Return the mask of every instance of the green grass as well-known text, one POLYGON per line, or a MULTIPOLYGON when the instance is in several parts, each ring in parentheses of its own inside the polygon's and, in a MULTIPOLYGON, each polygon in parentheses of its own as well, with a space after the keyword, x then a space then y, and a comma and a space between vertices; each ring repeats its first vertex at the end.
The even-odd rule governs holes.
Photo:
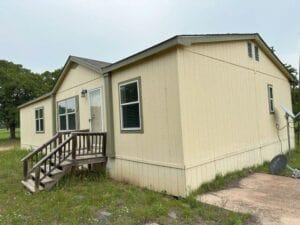
MULTIPOLYGON (((0 140, 6 140, 10 138, 10 135, 9 130, 5 129, 0 129, 0 140)), ((20 138, 20 131, 18 127, 16 130, 16 138, 20 138)))
POLYGON ((28 153, 23 150, 16 149, 14 150, 0 152, 0 224, 8 225, 12 224, 16 225, 21 224, 143 224, 149 222, 155 222, 161 224, 214 224, 231 225, 245 224, 249 217, 249 215, 232 212, 219 208, 200 203, 191 197, 186 199, 176 198, 163 194, 121 183, 112 180, 100 173, 88 173, 85 171, 79 172, 73 177, 70 176, 63 179, 57 187, 47 192, 42 192, 32 195, 25 190, 20 183, 21 180, 22 166, 19 160, 28 153), (167 214, 172 211, 178 215, 178 219, 172 219, 167 214), (100 215, 101 211, 111 212, 111 216, 105 217, 100 215))
POLYGON ((16 139, 10 139, 10 135, 9 130, 5 129, 0 129, 0 150, 4 148, 7 149, 7 148, 11 148, 18 147, 20 144, 20 131, 17 127, 16 132, 16 139))

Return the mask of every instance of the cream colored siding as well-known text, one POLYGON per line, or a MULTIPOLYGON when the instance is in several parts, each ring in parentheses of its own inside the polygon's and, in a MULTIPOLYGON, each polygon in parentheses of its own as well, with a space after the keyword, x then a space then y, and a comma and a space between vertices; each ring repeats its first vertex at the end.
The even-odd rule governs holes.
POLYGON ((178 84, 176 49, 150 58, 146 60, 121 70, 112 73, 112 84, 113 102, 114 120, 115 142, 116 159, 110 161, 114 168, 111 172, 113 177, 120 180, 124 180, 161 191, 166 190, 170 193, 176 195, 182 195, 184 191, 184 177, 182 171, 183 165, 181 135, 178 84), (143 118, 143 133, 120 133, 120 114, 118 88, 119 83, 139 76, 141 80, 141 94, 143 118))
MULTIPOLYGON (((74 63, 69 70, 63 82, 59 88, 56 94, 56 102, 75 96, 79 96, 79 129, 89 129, 90 127, 89 121, 90 115, 88 95, 85 97, 81 97, 81 91, 85 89, 89 91, 90 90, 98 88, 102 88, 102 101, 104 105, 104 79, 102 75, 84 67, 80 65, 74 66, 74 63)), ((105 123, 105 114, 103 119, 104 123, 104 130, 106 130, 105 123)), ((105 111, 105 105, 104 108, 105 111)), ((58 124, 57 127, 58 130, 58 124)))
MULTIPOLYGON (((285 118, 280 106, 281 105, 291 108, 291 100, 289 82, 263 52, 259 50, 260 58, 259 62, 248 57, 247 48, 247 42, 227 42, 216 44, 204 44, 178 49, 179 85, 184 162, 187 169, 186 173, 187 187, 193 189, 197 187, 203 182, 213 179, 217 173, 224 173, 260 163, 271 158, 280 152, 280 145, 277 135, 276 122, 281 127, 285 125, 285 118), (269 113, 267 84, 273 84, 275 115, 269 113)), ((281 133, 281 139, 286 140, 286 130, 281 133)), ((286 141, 283 148, 286 150, 286 141)))
POLYGON ((24 148, 31 149, 31 148, 35 149, 36 148, 45 142, 52 137, 52 98, 50 97, 48 98, 21 109, 20 112, 20 118, 21 124, 20 128, 21 140, 21 147, 24 148), (42 133, 36 133, 35 126, 35 109, 41 107, 45 108, 44 109, 44 132, 42 133))
MULTIPOLYGON (((180 196, 185 196, 204 182, 214 179, 216 175, 260 164, 281 152, 281 146, 278 136, 276 124, 281 128, 287 124, 280 104, 292 109, 289 81, 260 48, 259 51, 259 62, 255 60, 254 48, 255 43, 251 41, 253 49, 253 58, 248 57, 247 41, 227 41, 229 42, 193 44, 185 46, 180 45, 158 53, 139 61, 110 72, 111 77, 112 91, 112 101, 106 104, 112 104, 113 130, 113 136, 108 132, 108 137, 112 138, 114 142, 115 156, 108 158, 107 167, 112 178, 159 191, 165 191, 170 194, 180 196), (140 80, 140 97, 142 132, 122 132, 120 125, 120 111, 119 84, 136 78, 140 80), (268 93, 267 84, 272 84, 273 88, 275 114, 269 113, 268 93)), ((72 63, 70 67, 66 69, 67 73, 61 85, 57 90, 55 102, 77 96, 79 101, 79 129, 89 129, 90 114, 88 96, 81 98, 81 91, 102 88, 102 100, 104 104, 104 76, 80 65, 72 63)), ((48 98, 21 109, 21 143, 23 147, 38 146, 48 140, 52 135, 52 99, 48 98), (40 106, 44 106, 45 122, 45 134, 35 134, 35 124, 34 109, 40 106)), ((283 129, 279 132, 283 151, 287 150, 287 129, 283 129)), ((291 127, 292 147, 294 146, 294 133, 291 127)), ((104 107, 104 131, 106 131, 105 104, 104 107)), ((111 84, 108 78, 106 84, 111 84)), ((109 88, 106 93, 111 93, 109 88)))

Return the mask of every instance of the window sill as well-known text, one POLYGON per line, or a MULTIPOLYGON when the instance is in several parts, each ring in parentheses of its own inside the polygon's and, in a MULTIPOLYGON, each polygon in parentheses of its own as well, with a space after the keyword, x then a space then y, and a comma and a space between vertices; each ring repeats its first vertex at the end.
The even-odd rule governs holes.
POLYGON ((44 134, 46 132, 44 131, 37 131, 34 133, 39 134, 44 134))
POLYGON ((144 133, 143 129, 127 129, 129 130, 125 129, 121 129, 120 132, 123 133, 144 133))

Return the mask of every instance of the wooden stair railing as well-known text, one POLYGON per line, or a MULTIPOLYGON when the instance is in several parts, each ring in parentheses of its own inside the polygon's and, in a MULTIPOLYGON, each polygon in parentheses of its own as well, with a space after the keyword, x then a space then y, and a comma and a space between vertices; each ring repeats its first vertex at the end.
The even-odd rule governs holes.
MULTIPOLYGON (((42 145, 35 150, 30 153, 22 159, 21 160, 23 163, 23 175, 24 179, 25 179, 30 176, 30 172, 36 163, 46 155, 48 154, 60 144, 64 141, 70 136, 71 132, 72 131, 61 131, 55 134, 52 138, 42 145)), ((80 130, 78 132, 87 132, 90 130, 80 130)))
POLYGON ((35 190, 39 190, 39 187, 42 180, 48 176, 63 162, 71 156, 72 152, 72 145, 76 145, 76 139, 72 134, 71 136, 64 141, 64 142, 57 146, 54 150, 44 157, 33 167, 31 172, 35 171, 34 181, 35 179, 35 190), (41 168, 43 168, 43 173, 41 173, 41 168))
POLYGON ((57 146, 61 143, 67 138, 68 138, 71 132, 59 132, 55 135, 48 141, 41 146, 37 148, 37 149, 30 153, 22 159, 21 160, 23 163, 23 176, 25 180, 29 175, 31 170, 34 166, 41 158, 49 153, 57 146))
MULTIPOLYGON (((31 192, 47 189, 49 189, 66 173, 67 169, 71 167, 75 169, 76 166, 80 164, 86 164, 104 162, 106 161, 106 133, 76 131, 78 132, 73 132, 53 149, 45 155, 41 155, 41 149, 33 154, 32 153, 23 159, 23 163, 25 163, 24 169, 24 178, 22 182, 31 192), (34 164, 31 169, 28 169, 28 163, 30 159, 34 164), (41 156, 41 158, 37 157, 41 156)), ((42 146, 47 146, 60 137, 60 135, 58 134, 42 146)))

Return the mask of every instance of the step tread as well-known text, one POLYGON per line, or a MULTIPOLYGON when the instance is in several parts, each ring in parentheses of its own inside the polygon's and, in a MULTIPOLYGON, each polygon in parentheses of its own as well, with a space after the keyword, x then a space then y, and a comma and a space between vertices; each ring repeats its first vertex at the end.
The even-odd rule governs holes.
MULTIPOLYGON (((44 184, 55 181, 54 179, 48 176, 47 176, 41 180, 41 183, 44 184)), ((35 173, 33 173, 35 172, 31 173, 31 175, 34 179, 35 177, 35 173)), ((40 177, 43 177, 44 175, 45 174, 41 172, 40 177)))
MULTIPOLYGON (((54 168, 54 170, 50 172, 50 175, 56 175, 63 172, 64 171, 57 168, 54 168)), ((41 170, 44 171, 45 171, 44 166, 41 166, 41 170)), ((53 167, 52 165, 51 167, 53 167)))
MULTIPOLYGON (((33 193, 36 192, 35 187, 35 183, 32 179, 28 179, 24 181, 24 180, 21 181, 24 186, 31 192, 33 193)), ((41 191, 45 189, 40 185, 39 184, 39 190, 41 191)))
MULTIPOLYGON (((72 163, 71 158, 70 160, 68 159, 63 161, 58 165, 56 166, 62 166, 63 167, 71 165, 72 163)), ((52 162, 53 162, 53 161, 52 160, 52 162)))

